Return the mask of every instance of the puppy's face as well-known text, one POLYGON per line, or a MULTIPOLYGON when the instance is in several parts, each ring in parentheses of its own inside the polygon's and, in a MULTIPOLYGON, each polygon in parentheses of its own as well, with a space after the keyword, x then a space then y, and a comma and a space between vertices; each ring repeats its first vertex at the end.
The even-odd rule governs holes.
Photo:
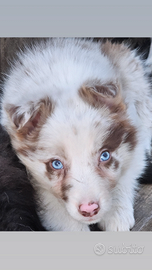
POLYGON ((30 109, 30 116, 27 122, 24 114, 19 113, 19 108, 8 105, 7 110, 13 121, 13 123, 10 131, 13 145, 16 150, 19 157, 29 170, 34 177, 34 181, 42 187, 55 195, 65 206, 70 215, 75 219, 84 223, 89 224, 98 222, 110 208, 112 203, 112 193, 120 179, 129 167, 133 151, 136 144, 136 131, 126 118, 125 107, 120 98, 118 88, 113 84, 108 84, 101 87, 93 87, 84 86, 78 91, 78 95, 72 100, 68 99, 55 104, 49 99, 42 100, 34 107, 30 109))

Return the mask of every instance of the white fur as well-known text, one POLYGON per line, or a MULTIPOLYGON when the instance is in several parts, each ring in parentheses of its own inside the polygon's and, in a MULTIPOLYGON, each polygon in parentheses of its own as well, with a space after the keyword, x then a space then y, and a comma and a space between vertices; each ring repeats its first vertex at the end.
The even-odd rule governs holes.
POLYGON ((135 51, 132 52, 128 49, 119 55, 119 45, 117 54, 103 54, 100 42, 96 43, 91 40, 73 39, 53 39, 44 44, 40 44, 20 55, 19 58, 10 71, 8 78, 5 82, 2 103, 2 110, 1 123, 6 128, 12 139, 12 144, 20 158, 32 175, 32 181, 41 202, 38 211, 43 224, 47 230, 78 231, 89 231, 89 224, 98 223, 101 228, 112 231, 127 231, 134 225, 133 206, 137 178, 141 175, 146 165, 145 154, 150 151, 152 120, 152 100, 150 87, 144 73, 141 60, 136 55, 135 51), (90 106, 82 100, 78 94, 78 90, 88 81, 98 80, 104 84, 108 82, 119 83, 121 90, 121 97, 127 108, 126 118, 137 130, 137 145, 133 151, 128 151, 129 144, 122 144, 112 155, 121 164, 116 172, 112 167, 108 170, 103 168, 107 176, 103 178, 96 173, 97 161, 99 157, 98 151, 108 135, 108 129, 113 122, 109 109, 105 106, 97 109, 90 106), (49 97, 56 107, 41 129, 36 151, 29 151, 28 156, 22 155, 18 150, 23 143, 17 139, 11 119, 6 110, 7 105, 19 106, 18 114, 24 114, 22 126, 29 121, 31 114, 30 109, 32 101, 36 108, 39 100, 49 97), (61 200, 58 194, 62 178, 49 180, 46 174, 45 163, 53 158, 58 159, 70 166, 66 181, 73 186, 68 192, 68 201, 61 200), (101 209, 92 219, 82 216, 78 211, 78 205, 98 200, 101 209), (65 149, 66 161, 60 153, 59 148, 65 149), (117 184, 112 188, 110 187, 109 178, 114 180, 117 184), (100 122, 100 126, 94 128, 95 122, 100 122))

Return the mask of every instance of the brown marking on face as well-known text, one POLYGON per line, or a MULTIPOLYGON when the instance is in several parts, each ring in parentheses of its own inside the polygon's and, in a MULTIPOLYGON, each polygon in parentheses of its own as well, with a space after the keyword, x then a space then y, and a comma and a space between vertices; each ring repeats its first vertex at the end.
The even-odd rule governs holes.
POLYGON ((95 171, 98 175, 104 179, 104 177, 105 179, 107 175, 105 169, 104 171, 104 167, 100 165, 100 164, 99 162, 99 166, 95 167, 95 171))
POLYGON ((55 174, 55 170, 50 166, 50 162, 52 162, 50 161, 46 163, 45 164, 46 168, 46 172, 45 173, 48 179, 51 180, 52 180, 55 174))
POLYGON ((109 176, 108 180, 109 186, 110 189, 114 189, 115 188, 117 183, 117 179, 111 178, 109 176))
POLYGON ((120 145, 122 143, 128 143, 129 145, 129 150, 133 150, 136 145, 136 131, 135 127, 130 124, 129 123, 127 120, 124 120, 117 123, 114 123, 113 126, 111 126, 109 130, 109 134, 103 144, 103 149, 108 149, 108 151, 112 152, 116 150, 120 145))
POLYGON ((106 183, 108 190, 110 187, 110 189, 115 187, 116 185, 116 180, 114 176, 110 174, 110 173, 105 166, 106 165, 100 164, 99 164, 98 168, 97 166, 95 170, 97 174, 101 177, 101 179, 105 180, 105 185, 106 183))
POLYGON ((62 198, 62 200, 67 201, 68 199, 67 194, 68 190, 70 190, 72 186, 71 184, 67 184, 66 181, 68 171, 68 167, 64 168, 65 169, 57 170, 53 169, 50 163, 52 162, 50 161, 46 163, 45 162, 46 168, 46 176, 47 176, 49 180, 55 179, 57 182, 53 188, 53 191, 56 197, 57 196, 58 198, 62 198))
POLYGON ((114 170, 117 170, 119 168, 119 164, 118 160, 115 159, 113 164, 114 166, 114 170))
POLYGON ((129 145, 128 151, 129 149, 129 151, 133 151, 137 143, 136 134, 136 130, 133 126, 132 129, 130 129, 126 136, 124 140, 124 143, 128 143, 129 145))
POLYGON ((103 145, 102 149, 106 149, 110 152, 112 152, 116 150, 119 146, 121 144, 124 133, 124 130, 121 125, 117 125, 116 127, 115 125, 111 127, 109 131, 109 134, 103 143, 103 145))
POLYGON ((49 180, 55 180, 62 179, 64 174, 64 169, 56 170, 51 166, 51 163, 54 161, 52 160, 49 161, 45 163, 44 161, 46 167, 46 171, 45 173, 49 180))
POLYGON ((66 174, 68 170, 68 167, 60 169, 54 169, 51 164, 55 159, 51 159, 53 160, 50 160, 46 162, 44 162, 46 167, 47 172, 51 175, 53 175, 57 177, 57 178, 61 178, 62 175, 62 178, 65 178, 66 174))
POLYGON ((103 162, 101 160, 101 165, 109 169, 109 168, 113 166, 115 171, 116 170, 117 170, 119 166, 119 162, 113 157, 111 157, 109 161, 103 162))
POLYGON ((70 166, 65 165, 67 166, 64 168, 64 173, 61 183, 61 198, 65 201, 69 200, 68 199, 67 195, 67 191, 71 189, 72 185, 67 183, 68 178, 68 174, 70 166))
POLYGON ((72 185, 68 184, 67 184, 63 182, 61 186, 61 196, 62 200, 67 201, 68 200, 67 191, 71 189, 72 185))

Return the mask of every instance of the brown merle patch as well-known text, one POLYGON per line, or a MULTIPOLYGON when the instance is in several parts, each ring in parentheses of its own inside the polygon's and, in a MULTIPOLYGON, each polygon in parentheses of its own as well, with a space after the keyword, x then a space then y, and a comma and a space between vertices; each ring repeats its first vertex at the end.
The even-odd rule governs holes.
POLYGON ((136 135, 136 130, 133 126, 133 128, 129 130, 129 131, 126 135, 124 140, 123 143, 128 143, 129 145, 128 151, 129 149, 129 151, 133 151, 135 147, 137 142, 136 135))
POLYGON ((116 171, 119 167, 119 163, 118 160, 115 159, 113 162, 114 171, 115 169, 116 171))
POLYGON ((99 94, 103 97, 107 97, 111 98, 112 96, 112 98, 116 97, 116 94, 117 96, 119 90, 117 84, 115 84, 112 82, 108 82, 105 84, 94 84, 94 87, 92 88, 91 89, 99 94))
POLYGON ((63 169, 59 170, 55 170, 51 167, 50 163, 52 161, 45 163, 46 167, 46 176, 47 176, 49 180, 55 180, 57 181, 53 188, 53 192, 54 192, 56 196, 62 198, 62 200, 67 201, 68 199, 67 193, 71 188, 72 186, 73 185, 65 183, 67 182, 67 176, 68 168, 63 169))
POLYGON ((112 174, 108 171, 107 170, 107 169, 103 163, 102 165, 100 164, 97 168, 96 166, 96 170, 95 170, 97 174, 102 178, 100 179, 104 179, 106 181, 104 182, 107 186, 107 188, 114 188, 116 184, 116 180, 113 174, 112 174))
POLYGON ((115 84, 111 82, 108 83, 104 85, 99 84, 97 85, 92 83, 92 87, 90 82, 90 86, 85 85, 80 88, 78 93, 79 93, 80 98, 86 103, 95 108, 100 108, 104 106, 107 106, 110 110, 111 113, 116 113, 123 112, 126 110, 126 106, 123 102, 120 93, 120 88, 118 84, 115 84))
POLYGON ((14 130, 16 133, 16 135, 19 140, 23 140, 26 139, 31 141, 35 141, 38 137, 41 127, 45 124, 46 120, 51 114, 53 110, 53 105, 50 99, 47 96, 47 98, 40 100, 36 106, 34 107, 33 103, 31 103, 31 105, 29 113, 31 116, 29 120, 25 123, 24 122, 24 113, 20 114, 19 111, 20 106, 7 105, 6 110, 12 120, 14 124, 14 130))
POLYGON ((114 66, 117 66, 120 58, 124 57, 124 56, 128 57, 130 53, 130 52, 129 48, 122 43, 123 44, 113 43, 109 42, 111 41, 107 41, 103 43, 102 42, 101 47, 102 53, 108 57, 111 61, 114 66))
POLYGON ((119 166, 119 161, 117 160, 113 157, 111 157, 109 161, 105 162, 101 162, 101 165, 109 169, 111 167, 113 167, 115 171, 116 170, 117 170, 119 166))
POLYGON ((62 177, 64 177, 64 171, 63 169, 59 170, 52 169, 54 168, 51 166, 51 162, 52 162, 51 160, 45 163, 46 169, 46 176, 51 180, 55 178, 58 179, 62 177))
POLYGON ((34 151, 36 150, 38 139, 39 141, 39 134, 42 127, 45 123, 47 119, 51 114, 53 112, 54 106, 49 98, 45 98, 45 99, 40 100, 38 104, 34 107, 33 103, 31 101, 31 107, 29 113, 31 116, 29 120, 24 124, 25 120, 24 119, 24 114, 20 114, 19 111, 19 107, 16 107, 12 105, 7 105, 6 109, 8 114, 12 121, 12 130, 9 131, 11 137, 13 142, 14 142, 14 148, 22 154, 22 155, 27 156, 29 151, 33 152, 34 151))
POLYGON ((35 152, 36 151, 36 147, 34 146, 25 146, 21 147, 16 150, 17 152, 18 153, 22 155, 27 157, 28 155, 29 157, 29 149, 31 153, 32 152, 35 152))
POLYGON ((51 180, 52 180, 55 173, 55 172, 51 166, 50 165, 50 161, 46 163, 45 164, 46 168, 46 172, 45 173, 48 179, 51 180))
POLYGON ((9 116, 12 121, 17 129, 18 129, 24 118, 24 114, 18 114, 18 111, 20 107, 19 106, 15 106, 8 104, 5 109, 9 116))
POLYGON ((101 177, 103 178, 103 179, 107 177, 107 174, 105 170, 104 171, 104 166, 101 166, 100 162, 99 164, 100 165, 95 168, 95 172, 101 177))
POLYGON ((65 201, 69 200, 68 199, 68 197, 67 193, 72 187, 72 185, 68 184, 67 184, 63 182, 61 186, 61 198, 65 201))
MULTIPOLYGON (((114 67, 118 70, 120 70, 121 66, 121 62, 126 61, 127 59, 127 64, 131 71, 134 72, 135 72, 143 67, 139 64, 139 61, 135 58, 136 52, 134 56, 132 53, 131 47, 126 44, 122 43, 121 44, 117 43, 112 43, 108 41, 105 41, 107 42, 101 44, 101 48, 102 52, 110 61, 113 66, 114 67)), ((124 75, 121 76, 121 81, 124 87, 127 85, 127 81, 124 75)))
POLYGON ((130 124, 129 123, 127 120, 124 120, 113 124, 110 128, 108 133, 109 133, 103 144, 103 149, 108 149, 108 151, 112 152, 116 150, 120 145, 122 143, 128 143, 129 145, 129 150, 133 150, 136 145, 137 141, 136 135, 136 131, 135 127, 130 124))

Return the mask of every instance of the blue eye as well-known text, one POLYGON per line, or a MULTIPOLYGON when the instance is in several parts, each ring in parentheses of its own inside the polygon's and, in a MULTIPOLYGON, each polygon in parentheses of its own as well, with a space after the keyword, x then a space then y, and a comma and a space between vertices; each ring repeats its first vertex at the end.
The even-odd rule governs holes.
POLYGON ((102 161, 106 161, 109 160, 110 156, 110 153, 108 151, 104 151, 104 153, 103 151, 100 157, 101 162, 102 161))
POLYGON ((62 165, 61 161, 57 160, 54 160, 52 163, 53 168, 57 170, 64 168, 63 167, 63 163, 62 165))

